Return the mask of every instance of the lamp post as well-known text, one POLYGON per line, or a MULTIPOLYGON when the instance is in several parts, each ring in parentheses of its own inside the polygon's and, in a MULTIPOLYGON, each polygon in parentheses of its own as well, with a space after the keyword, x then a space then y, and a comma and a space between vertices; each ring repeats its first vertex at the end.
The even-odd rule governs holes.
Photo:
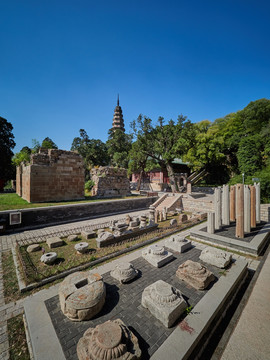
POLYGON ((246 174, 242 173, 242 181, 244 185, 244 181, 245 175, 246 174))

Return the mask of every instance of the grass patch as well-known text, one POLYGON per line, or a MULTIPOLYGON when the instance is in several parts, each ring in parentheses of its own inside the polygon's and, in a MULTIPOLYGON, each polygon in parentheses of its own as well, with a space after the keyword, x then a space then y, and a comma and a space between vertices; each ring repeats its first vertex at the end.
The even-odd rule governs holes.
POLYGON ((27 344, 24 325, 23 319, 23 315, 20 315, 13 318, 9 319, 7 323, 8 329, 9 348, 10 358, 12 360, 30 360, 30 357, 27 344))
POLYGON ((134 195, 126 197, 122 197, 110 199, 98 199, 89 195, 85 195, 85 199, 81 200, 66 201, 58 202, 51 202, 33 203, 29 203, 25 200, 23 199, 15 193, 2 193, 4 194, 0 194, 0 211, 11 210, 30 208, 34 208, 61 205, 76 204, 91 202, 110 200, 114 200, 127 199, 137 197, 143 197, 138 195, 134 195))
POLYGON ((17 249, 20 253, 24 265, 24 279, 27 285, 28 284, 39 281, 43 279, 63 272, 72 268, 74 268, 80 265, 90 263, 89 266, 91 265, 91 261, 97 260, 127 248, 131 247, 136 244, 143 243, 148 240, 152 239, 159 236, 165 236, 178 228, 179 232, 187 224, 173 228, 169 226, 169 222, 174 217, 170 217, 165 221, 159 224, 159 228, 152 231, 115 244, 113 245, 102 248, 97 248, 96 239, 82 240, 89 244, 89 251, 84 254, 79 254, 74 250, 74 245, 83 239, 78 235, 79 240, 75 242, 73 241, 68 241, 66 237, 61 239, 64 240, 64 245, 51 250, 45 242, 40 243, 41 247, 47 252, 53 251, 57 253, 58 257, 57 262, 51 265, 46 265, 40 261, 42 250, 28 254, 26 250, 28 245, 17 246, 17 249))
POLYGON ((13 259, 12 253, 11 251, 7 251, 2 253, 2 266, 3 272, 4 292, 5 302, 7 303, 18 300, 21 297, 20 294, 17 278, 14 264, 13 259))

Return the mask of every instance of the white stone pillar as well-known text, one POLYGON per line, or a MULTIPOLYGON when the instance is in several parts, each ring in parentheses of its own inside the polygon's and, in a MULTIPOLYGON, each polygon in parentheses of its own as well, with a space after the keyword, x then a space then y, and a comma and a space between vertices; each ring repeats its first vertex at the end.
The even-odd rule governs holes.
POLYGON ((230 211, 229 186, 227 185, 223 185, 222 200, 222 224, 225 225, 230 225, 230 211))
POLYGON ((255 185, 256 191, 256 223, 260 223, 261 222, 260 209, 261 198, 260 193, 260 183, 254 184, 255 185))
POLYGON ((215 230, 219 230, 221 227, 221 189, 219 188, 215 188, 214 198, 214 202, 215 218, 215 230))
POLYGON ((250 233, 251 228, 250 213, 250 189, 248 185, 244 185, 244 232, 246 233, 250 233))
POLYGON ((207 223, 207 232, 211 234, 213 234, 215 231, 215 213, 213 212, 208 212, 207 223))

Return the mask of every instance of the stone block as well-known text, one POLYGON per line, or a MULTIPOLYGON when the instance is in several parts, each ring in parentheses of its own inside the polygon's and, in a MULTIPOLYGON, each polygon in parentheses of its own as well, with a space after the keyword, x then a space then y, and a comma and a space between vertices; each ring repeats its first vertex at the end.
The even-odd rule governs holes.
POLYGON ((179 235, 174 235, 169 238, 170 239, 165 240, 165 246, 170 249, 177 252, 182 253, 185 251, 186 251, 193 247, 192 246, 191 241, 188 240, 184 238, 183 237, 182 235, 178 234, 179 235))
POLYGON ((54 263, 56 261, 57 257, 57 253, 55 252, 48 252, 50 253, 46 253, 42 255, 40 259, 41 261, 42 262, 48 265, 50 265, 54 263))
POLYGON ((209 271, 206 267, 201 264, 197 262, 194 262, 190 260, 187 260, 187 261, 180 265, 177 270, 176 272, 176 276, 181 280, 185 281, 186 283, 199 290, 203 290, 207 288, 211 282, 215 280, 215 278, 214 274, 209 271))
POLYGON ((142 251, 142 257, 147 260, 150 264, 158 268, 161 267, 170 261, 174 258, 172 253, 165 250, 163 246, 157 245, 152 245, 147 248, 147 249, 142 251))
POLYGON ((110 320, 97 326, 94 328, 89 328, 84 334, 77 344, 77 355, 79 360, 110 360, 114 359, 123 360, 140 360, 142 353, 140 349, 137 337, 133 333, 120 319, 117 319, 112 321, 110 320))
POLYGON ((46 242, 50 249, 58 247, 65 245, 64 244, 63 240, 59 237, 51 237, 53 238, 48 238, 46 241, 46 242))
POLYGON ((79 240, 78 236, 76 235, 69 235, 67 238, 68 241, 75 241, 79 240))
POLYGON ((87 272, 76 272, 66 277, 59 287, 59 299, 62 312, 72 321, 78 321, 89 320, 100 312, 105 302, 106 290, 102 277, 98 274, 92 274, 86 271, 87 272))
POLYGON ((212 248, 206 248, 201 252, 200 256, 200 260, 209 264, 215 266, 219 268, 223 268, 227 267, 230 263, 232 259, 232 255, 224 251, 218 249, 212 248))
POLYGON ((188 217, 187 214, 180 214, 179 217, 179 223, 183 223, 187 221, 188 221, 188 217))
POLYGON ((32 244, 27 247, 27 251, 28 253, 35 252, 41 250, 41 248, 39 244, 32 244))
POLYGON ((81 243, 77 243, 74 247, 76 251, 80 254, 86 253, 88 249, 89 244, 86 242, 79 242, 81 243))
POLYGON ((117 265, 116 265, 115 269, 111 271, 110 275, 122 283, 125 283, 130 281, 136 277, 137 277, 138 273, 138 272, 131 263, 128 263, 124 262, 117 265))
POLYGON ((85 230, 81 232, 81 236, 85 239, 89 239, 94 238, 96 237, 96 233, 94 231, 90 230, 85 230))
POLYGON ((111 232, 105 231, 99 234, 97 239, 96 240, 98 248, 100 248, 109 245, 113 243, 115 239, 115 237, 111 232))
POLYGON ((187 305, 180 292, 180 291, 162 280, 159 280, 145 288, 142 295, 142 300, 141 304, 150 311, 152 315, 162 322, 165 327, 171 327, 181 315, 185 309, 187 305))

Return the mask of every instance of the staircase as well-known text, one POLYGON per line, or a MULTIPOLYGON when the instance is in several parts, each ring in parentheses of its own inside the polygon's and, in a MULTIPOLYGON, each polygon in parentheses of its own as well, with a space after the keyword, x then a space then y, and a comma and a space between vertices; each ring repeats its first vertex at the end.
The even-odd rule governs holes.
POLYGON ((187 181, 193 185, 194 185, 200 181, 207 173, 207 172, 204 168, 203 170, 194 172, 187 178, 187 181))
POLYGON ((151 205, 158 211, 162 211, 164 207, 168 210, 166 211, 175 211, 177 207, 178 208, 181 208, 181 204, 182 202, 181 200, 182 194, 164 194, 154 203, 151 205))

